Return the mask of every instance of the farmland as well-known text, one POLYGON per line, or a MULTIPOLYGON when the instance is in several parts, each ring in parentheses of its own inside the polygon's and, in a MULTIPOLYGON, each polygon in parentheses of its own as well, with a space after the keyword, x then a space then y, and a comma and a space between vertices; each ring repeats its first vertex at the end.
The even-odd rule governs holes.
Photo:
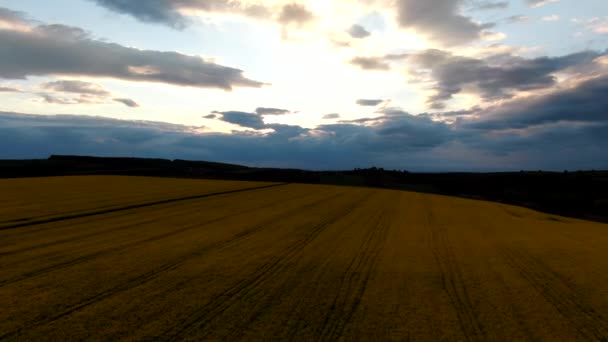
POLYGON ((576 340, 606 340, 608 336, 608 225, 552 215, 505 204, 402 191, 338 186, 111 176, 0 179, 0 340, 134 340, 153 339, 266 340, 285 339, 308 340, 576 340))

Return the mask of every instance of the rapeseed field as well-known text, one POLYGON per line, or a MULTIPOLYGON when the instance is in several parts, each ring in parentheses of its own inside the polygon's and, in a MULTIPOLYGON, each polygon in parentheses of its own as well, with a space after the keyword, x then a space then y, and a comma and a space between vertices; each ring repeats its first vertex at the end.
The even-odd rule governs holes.
POLYGON ((0 179, 0 340, 259 340, 347 340, 458 340, 477 341, 500 340, 606 340, 608 336, 608 225, 556 216, 504 204, 401 191, 316 185, 112 176, 0 179))

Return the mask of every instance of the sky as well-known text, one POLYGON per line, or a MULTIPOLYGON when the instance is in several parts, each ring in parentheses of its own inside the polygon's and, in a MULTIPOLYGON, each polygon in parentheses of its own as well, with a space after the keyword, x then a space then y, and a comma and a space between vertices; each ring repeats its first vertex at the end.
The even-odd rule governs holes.
POLYGON ((254 166, 318 169, 347 169, 373 166, 414 171, 488 171, 608 169, 608 0, 589 0, 163 0, 133 1, 120 0, 0 0, 0 159, 46 158, 51 154, 146 157, 219 161, 254 166))

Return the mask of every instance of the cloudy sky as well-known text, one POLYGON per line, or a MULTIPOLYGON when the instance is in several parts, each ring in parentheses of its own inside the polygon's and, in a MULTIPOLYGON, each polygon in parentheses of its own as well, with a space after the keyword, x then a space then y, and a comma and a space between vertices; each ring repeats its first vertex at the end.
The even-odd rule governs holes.
POLYGON ((44 158, 52 154, 180 158, 240 163, 255 166, 296 167, 314 169, 344 169, 373 166, 420 171, 480 171, 538 169, 564 170, 608 168, 608 0, 591 0, 160 0, 138 1, 112 0, 0 0, 0 159, 44 158))

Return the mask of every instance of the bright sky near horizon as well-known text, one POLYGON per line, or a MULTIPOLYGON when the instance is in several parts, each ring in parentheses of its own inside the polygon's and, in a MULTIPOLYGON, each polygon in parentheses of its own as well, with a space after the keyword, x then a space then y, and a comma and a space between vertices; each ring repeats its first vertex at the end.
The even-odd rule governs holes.
POLYGON ((0 145, 0 158, 34 158, 56 153, 202 159, 257 165, 325 169, 377 166, 418 170, 483 170, 608 168, 608 18, 607 0, 267 0, 161 0, 139 1, 109 0, 0 0, 0 145))

